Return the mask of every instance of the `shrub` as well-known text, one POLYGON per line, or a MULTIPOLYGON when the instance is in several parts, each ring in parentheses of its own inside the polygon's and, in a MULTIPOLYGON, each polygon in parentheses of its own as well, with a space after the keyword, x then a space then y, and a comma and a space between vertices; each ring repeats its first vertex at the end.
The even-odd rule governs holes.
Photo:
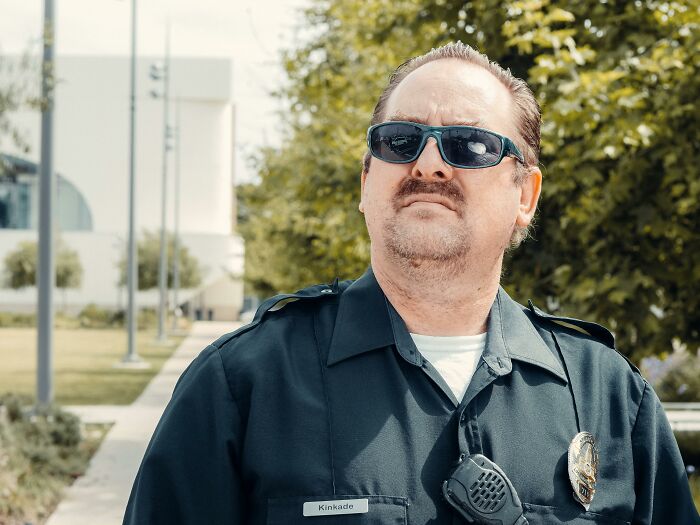
MULTIPOLYGON (((7 286, 13 289, 18 289, 30 286, 37 286, 38 245, 36 241, 22 241, 15 250, 7 254, 4 260, 4 279, 7 286)), ((55 256, 55 286, 60 289, 73 288, 80 288, 82 280, 83 269, 77 252, 69 247, 59 240, 58 247, 55 256)))
POLYGON ((140 310, 137 319, 137 325, 139 329, 144 329, 153 328, 157 326, 158 322, 158 314, 156 309, 152 308, 145 308, 140 310))
MULTIPOLYGON (((159 287, 160 247, 160 233, 156 231, 144 231, 141 238, 137 244, 137 258, 138 290, 146 290, 159 287)), ((182 244, 178 245, 179 275, 180 288, 194 288, 201 285, 203 270, 197 258, 189 253, 189 249, 182 244)), ((167 259, 168 263, 166 282, 169 289, 173 287, 174 276, 172 263, 175 250, 175 236, 168 232, 166 240, 167 259)), ((127 260, 125 255, 118 264, 120 274, 119 285, 125 286, 127 282, 127 260)))
POLYGON ((37 411, 31 406, 29 397, 12 394, 0 395, 0 523, 23 523, 27 521, 38 521, 48 516, 60 498, 62 488, 84 472, 89 456, 82 447, 81 426, 78 418, 54 406, 37 411))
MULTIPOLYGON (((86 328, 101 328, 126 327, 126 310, 113 310, 101 308, 93 304, 89 304, 82 310, 78 316, 80 322, 80 326, 86 328)), ((155 309, 151 308, 143 308, 138 311, 136 324, 138 329, 142 330, 152 328, 157 325, 157 313, 155 309)))
MULTIPOLYGON (((55 312, 55 328, 92 328, 122 328, 126 326, 126 310, 112 310, 99 307, 94 304, 89 304, 81 310, 77 317, 64 314, 60 312, 55 312)), ((7 312, 0 312, 0 328, 30 328, 36 326, 36 315, 7 312)), ((157 326, 158 318, 156 308, 142 308, 138 310, 137 321, 137 329, 141 330, 152 329, 157 326)), ((188 325, 189 321, 185 318, 180 318, 180 324, 188 325)), ((171 313, 168 313, 167 327, 171 322, 171 313)))
POLYGON ((117 313, 107 309, 101 308, 92 303, 85 306, 78 316, 81 327, 92 328, 107 328, 119 325, 121 320, 117 313))
POLYGON ((26 314, 11 312, 0 312, 0 327, 32 327, 36 325, 36 318, 35 314, 26 314))
POLYGON ((664 359, 653 357, 642 359, 641 366, 642 372, 652 385, 662 401, 671 402, 695 402, 700 401, 700 356, 697 352, 693 354, 688 351, 686 346, 675 342, 673 352, 664 359))

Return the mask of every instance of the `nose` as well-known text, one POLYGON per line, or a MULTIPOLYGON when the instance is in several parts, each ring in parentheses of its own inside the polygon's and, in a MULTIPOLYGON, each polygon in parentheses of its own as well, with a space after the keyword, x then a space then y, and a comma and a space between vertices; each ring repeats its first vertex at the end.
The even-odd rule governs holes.
POLYGON ((451 180, 454 175, 454 168, 448 164, 443 160, 435 137, 429 137, 427 140, 423 150, 414 163, 411 172, 412 177, 420 178, 426 181, 441 181, 445 182, 451 180))

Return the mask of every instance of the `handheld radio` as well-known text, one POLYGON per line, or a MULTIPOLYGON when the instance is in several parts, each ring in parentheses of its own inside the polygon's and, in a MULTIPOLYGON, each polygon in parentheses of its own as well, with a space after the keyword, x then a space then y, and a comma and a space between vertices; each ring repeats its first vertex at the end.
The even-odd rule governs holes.
POLYGON ((514 487, 503 471, 493 462, 481 454, 474 454, 460 461, 450 475, 448 479, 443 482, 442 489, 445 498, 468 522, 483 525, 527 525, 529 521, 524 517, 521 503, 514 487))

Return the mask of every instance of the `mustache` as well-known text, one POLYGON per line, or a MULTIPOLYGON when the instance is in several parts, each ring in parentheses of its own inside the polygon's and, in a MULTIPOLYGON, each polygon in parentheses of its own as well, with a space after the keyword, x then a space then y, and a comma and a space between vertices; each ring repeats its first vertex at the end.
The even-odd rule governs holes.
POLYGON ((461 210, 464 199, 464 194, 459 186, 452 180, 445 182, 435 182, 431 183, 423 180, 411 177, 404 180, 399 186, 399 188, 395 195, 393 200, 394 208, 397 212, 402 206, 401 201, 407 197, 416 194, 437 194, 450 200, 455 206, 456 210, 461 210))

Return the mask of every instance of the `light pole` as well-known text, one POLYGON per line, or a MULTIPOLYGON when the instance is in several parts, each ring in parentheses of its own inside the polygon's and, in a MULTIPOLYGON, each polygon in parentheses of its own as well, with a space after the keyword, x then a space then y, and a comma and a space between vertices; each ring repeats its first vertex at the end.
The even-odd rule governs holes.
POLYGON ((54 312, 53 305, 53 288, 55 284, 55 264, 53 246, 54 237, 53 232, 54 215, 53 204, 55 193, 55 183, 53 169, 53 118, 55 77, 54 70, 54 45, 55 41, 54 0, 44 0, 44 22, 42 76, 41 94, 42 98, 40 178, 39 183, 39 238, 37 287, 38 291, 37 342, 37 406, 46 406, 53 401, 52 367, 53 331, 54 312))
MULTIPOLYGON (((169 21, 166 26, 165 61, 161 69, 155 65, 151 66, 150 76, 154 81, 163 81, 163 90, 162 97, 164 105, 163 114, 163 145, 162 178, 161 228, 160 237, 159 282, 158 341, 164 342, 166 339, 165 328, 167 285, 167 247, 166 228, 167 210, 166 206, 167 200, 167 172, 169 128, 169 94, 170 52, 169 48, 170 26, 169 21)), ((159 98, 158 92, 151 92, 154 97, 159 98)))
POLYGON ((177 329, 179 314, 178 293, 180 284, 179 265, 179 202, 180 180, 180 152, 181 144, 180 135, 181 131, 180 124, 180 98, 176 97, 175 105, 176 104, 174 133, 175 163, 174 192, 174 238, 173 261, 173 313, 172 328, 174 332, 177 329))
POLYGON ((131 41, 130 101, 129 166, 129 208, 128 231, 127 264, 127 283, 128 295, 127 318, 128 346, 127 353, 121 362, 126 363, 135 363, 140 364, 144 363, 137 354, 135 333, 136 327, 136 309, 135 300, 138 287, 137 256, 135 236, 135 125, 136 99, 136 8, 137 0, 132 0, 131 41))

